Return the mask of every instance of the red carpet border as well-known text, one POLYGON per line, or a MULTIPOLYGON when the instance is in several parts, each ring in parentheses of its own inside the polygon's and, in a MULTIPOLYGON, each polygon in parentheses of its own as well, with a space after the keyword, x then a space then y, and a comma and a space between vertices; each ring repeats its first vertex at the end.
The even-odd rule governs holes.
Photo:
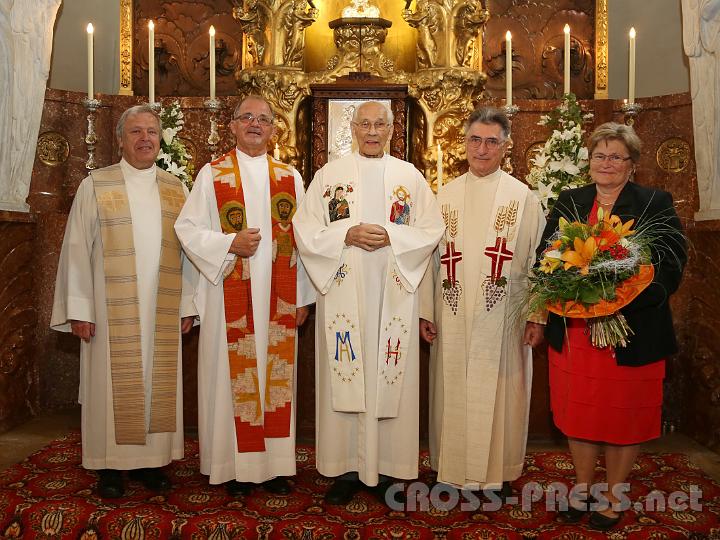
MULTIPOLYGON (((276 496, 259 489, 247 497, 230 498, 222 486, 210 486, 199 470, 197 440, 187 440, 184 460, 172 463, 166 469, 176 487, 166 495, 153 494, 134 482, 126 481, 126 496, 117 502, 100 499, 95 493, 96 475, 80 467, 80 436, 76 432, 49 445, 3 473, 0 479, 0 534, 4 538, 43 538, 83 540, 200 539, 281 539, 285 540, 444 539, 452 540, 539 539, 578 540, 597 538, 720 540, 720 486, 678 454, 642 454, 632 474, 629 497, 637 508, 625 512, 620 524, 607 534, 590 530, 585 524, 565 525, 557 523, 541 499, 525 511, 520 505, 504 505, 497 511, 438 510, 431 505, 427 511, 398 512, 388 509, 369 493, 361 492, 345 507, 325 506, 322 498, 330 482, 316 472, 314 448, 303 446, 297 448, 298 471, 291 496, 276 496), (666 498, 672 492, 690 492, 692 485, 700 489, 702 510, 642 510, 648 497, 666 498)), ((560 452, 538 452, 527 455, 524 475, 512 484, 517 496, 529 481, 546 488, 555 482, 570 484, 573 474, 569 454, 560 452)), ((421 481, 432 482, 426 453, 421 458, 421 481)))

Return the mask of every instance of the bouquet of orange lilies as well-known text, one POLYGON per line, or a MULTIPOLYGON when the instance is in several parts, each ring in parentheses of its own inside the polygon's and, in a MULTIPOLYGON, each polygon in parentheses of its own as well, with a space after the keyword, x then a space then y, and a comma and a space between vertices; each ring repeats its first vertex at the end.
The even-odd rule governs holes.
POLYGON ((587 319, 592 344, 597 347, 626 346, 632 331, 619 310, 630 302, 651 283, 654 275, 650 251, 651 235, 646 231, 633 230, 634 219, 624 223, 617 215, 605 215, 601 208, 598 212, 598 221, 595 225, 559 218, 559 230, 549 241, 537 268, 530 277, 531 310, 545 309, 565 317, 587 319))

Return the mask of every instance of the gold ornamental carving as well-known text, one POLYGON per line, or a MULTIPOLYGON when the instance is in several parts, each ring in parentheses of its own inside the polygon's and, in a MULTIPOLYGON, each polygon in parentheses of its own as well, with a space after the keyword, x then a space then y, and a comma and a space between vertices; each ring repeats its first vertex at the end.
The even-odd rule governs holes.
POLYGON ((132 52, 133 30, 133 0, 120 0, 120 60, 119 64, 120 74, 120 84, 119 95, 133 95, 132 84, 132 52))
POLYGON ((690 145, 682 139, 675 137, 671 137, 662 142, 657 151, 656 156, 657 163, 660 168, 667 172, 678 173, 686 169, 690 161, 690 145))
POLYGON ((453 3, 447 3, 443 0, 418 0, 415 10, 409 10, 409 0, 402 13, 404 20, 412 27, 417 29, 417 68, 422 69, 445 66, 450 67, 468 67, 476 69, 482 69, 482 30, 489 17, 489 12, 480 0, 463 0, 453 3))
POLYGON ((238 22, 245 37, 245 67, 276 66, 301 68, 304 60, 304 33, 306 28, 315 22, 319 13, 310 0, 233 0, 233 16, 238 22))
POLYGON ((543 141, 533 143, 526 149, 525 156, 525 163, 528 171, 534 167, 534 160, 537 156, 538 152, 545 146, 545 142, 543 141))
POLYGON ((37 155, 39 160, 44 164, 51 167, 56 167, 67 161, 69 154, 69 142, 63 135, 57 132, 50 131, 41 134, 38 139, 37 148, 37 155))
POLYGON ((378 76, 385 77, 389 76, 395 69, 394 62, 381 51, 391 24, 387 19, 377 18, 340 18, 330 22, 330 26, 333 30, 335 45, 338 51, 328 62, 326 78, 331 78, 347 74, 352 71, 365 72, 378 76))
POLYGON ((596 0, 595 15, 595 93, 594 95, 595 99, 608 99, 608 72, 609 68, 608 37, 608 0, 596 0))

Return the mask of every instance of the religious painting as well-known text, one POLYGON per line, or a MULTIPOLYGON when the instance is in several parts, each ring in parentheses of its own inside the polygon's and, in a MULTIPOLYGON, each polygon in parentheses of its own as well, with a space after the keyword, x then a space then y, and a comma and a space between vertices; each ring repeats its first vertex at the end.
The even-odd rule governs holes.
POLYGON ((401 185, 394 188, 393 193, 394 200, 391 206, 390 214, 389 218, 390 222, 400 225, 410 225, 410 213, 412 205, 410 194, 406 187, 401 185))
POLYGON ((296 201, 292 194, 285 192, 281 192, 274 195, 271 200, 272 230, 273 239, 272 250, 272 258, 273 262, 284 259, 287 260, 288 267, 295 266, 297 258, 294 242, 291 221, 296 209, 296 201))
POLYGON ((348 184, 336 184, 335 186, 327 188, 323 196, 330 199, 328 202, 328 210, 329 220, 331 223, 338 220, 350 218, 350 205, 346 198, 346 195, 353 192, 352 186, 348 184))
MULTIPOLYGON (((365 99, 346 100, 336 99, 330 99, 328 103, 328 139, 327 143, 328 155, 328 162, 348 154, 357 149, 352 140, 351 123, 356 109, 365 102, 371 100, 365 99)), ((391 111, 391 100, 387 99, 376 100, 381 102, 391 111)), ((390 151, 390 141, 388 141, 384 150, 388 154, 390 151)))
POLYGON ((238 201, 228 201, 220 208, 220 217, 222 230, 226 233, 234 233, 239 232, 247 227, 245 207, 238 201))

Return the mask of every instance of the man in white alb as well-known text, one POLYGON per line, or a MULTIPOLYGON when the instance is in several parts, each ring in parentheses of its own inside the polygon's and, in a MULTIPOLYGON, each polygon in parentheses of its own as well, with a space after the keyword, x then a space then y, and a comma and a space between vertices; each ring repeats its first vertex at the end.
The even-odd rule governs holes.
POLYGON ((466 149, 470 171, 441 187, 437 197, 447 228, 435 259, 421 285, 420 331, 422 338, 432 344, 430 376, 430 447, 432 468, 438 471, 438 481, 474 489, 497 490, 504 498, 510 494, 510 482, 521 475, 525 453, 532 373, 532 346, 542 341, 542 325, 526 321, 527 279, 546 222, 539 200, 523 183, 501 170, 500 166, 510 135, 510 123, 504 112, 485 106, 472 113, 466 125, 466 149))
POLYGON ((296 170, 267 155, 267 145, 275 130, 273 113, 266 100, 258 96, 248 96, 236 107, 230 127, 236 139, 236 148, 201 169, 175 227, 188 256, 198 268, 201 275, 195 300, 201 323, 198 358, 198 397, 200 460, 201 472, 208 476, 211 484, 225 483, 229 493, 234 496, 249 493, 257 483, 274 494, 287 494, 292 489, 286 477, 295 475, 295 432, 296 330, 307 318, 310 304, 315 301, 315 294, 297 257, 291 219, 304 192, 302 179, 296 170))
POLYGON ((415 479, 418 472, 419 346, 416 290, 445 225, 426 179, 410 164, 383 153, 391 134, 393 118, 389 109, 379 102, 367 102, 356 108, 351 130, 359 151, 331 162, 318 171, 293 221, 301 257, 310 277, 319 292, 316 319, 316 407, 317 467, 320 473, 336 479, 324 498, 329 504, 346 504, 363 485, 369 486, 383 501, 392 478, 415 479))
POLYGON ((124 495, 123 470, 129 470, 131 479, 139 480, 150 490, 166 490, 171 483, 159 468, 183 456, 182 377, 181 335, 192 327, 195 311, 192 301, 195 273, 189 262, 182 263, 182 253, 173 226, 187 194, 180 180, 154 165, 160 149, 161 124, 158 114, 143 104, 124 111, 115 130, 122 156, 120 163, 94 171, 80 184, 69 216, 58 267, 51 327, 60 331, 70 331, 81 339, 79 401, 82 405, 82 463, 85 468, 99 471, 99 495, 110 498, 124 495))

